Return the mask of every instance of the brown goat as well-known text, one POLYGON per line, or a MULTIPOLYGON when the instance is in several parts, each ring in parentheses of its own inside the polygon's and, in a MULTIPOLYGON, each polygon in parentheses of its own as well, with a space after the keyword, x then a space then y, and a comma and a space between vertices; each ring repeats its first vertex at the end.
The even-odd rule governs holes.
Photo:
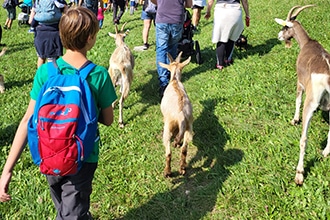
MULTIPOLYGON (((279 19, 275 19, 276 22, 284 26, 278 35, 279 40, 284 40, 286 43, 286 47, 290 47, 291 43, 290 39, 295 38, 299 45, 300 49, 296 63, 296 69, 298 78, 297 85, 296 108, 294 117, 291 123, 295 126, 299 121, 299 115, 303 92, 305 91, 306 95, 303 108, 302 128, 302 132, 300 140, 300 155, 298 164, 296 170, 295 183, 302 186, 304 179, 304 157, 307 144, 307 138, 308 128, 314 111, 319 107, 323 110, 329 110, 330 108, 329 98, 330 90, 330 55, 316 40, 312 40, 299 22, 295 20, 299 13, 306 8, 314 6, 315 5, 307 5, 302 7, 298 6, 294 6, 289 12, 286 21, 279 19), (292 16, 292 14, 295 9, 297 10, 292 16)), ((325 158, 330 152, 330 140, 328 136, 328 143, 322 153, 325 158)))
MULTIPOLYGON (((111 37, 115 38, 116 48, 110 58, 109 63, 109 67, 108 71, 110 75, 113 85, 115 86, 120 85, 120 90, 121 96, 119 100, 119 125, 122 129, 124 127, 123 114, 123 105, 124 101, 128 96, 133 78, 133 71, 135 63, 134 58, 128 46, 124 43, 124 39, 128 32, 124 32, 124 28, 127 23, 125 23, 119 32, 116 24, 115 28, 116 34, 108 33, 111 37)), ((115 106, 116 102, 114 102, 113 107, 115 106)))
POLYGON ((171 174, 171 151, 170 142, 172 137, 175 137, 174 142, 174 147, 179 147, 182 141, 181 151, 180 168, 179 173, 184 176, 187 164, 186 160, 188 144, 192 140, 193 134, 192 125, 193 127, 193 112, 191 103, 183 85, 181 79, 182 70, 190 61, 190 57, 182 63, 180 63, 182 52, 180 52, 175 61, 168 53, 168 57, 170 61, 170 64, 159 63, 160 66, 169 70, 171 73, 170 81, 164 92, 163 97, 161 101, 161 111, 163 115, 164 126, 163 135, 163 142, 165 149, 166 165, 164 171, 164 176, 168 178, 171 174))

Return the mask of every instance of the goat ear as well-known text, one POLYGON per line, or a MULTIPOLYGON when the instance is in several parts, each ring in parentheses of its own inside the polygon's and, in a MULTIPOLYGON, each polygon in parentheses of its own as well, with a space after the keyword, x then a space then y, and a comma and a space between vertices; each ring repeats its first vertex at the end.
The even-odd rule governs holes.
POLYGON ((182 68, 187 65, 188 65, 191 59, 191 56, 190 56, 182 63, 181 64, 182 68))
POLYGON ((170 65, 162 63, 163 62, 159 62, 159 65, 164 68, 169 70, 170 65))
POLYGON ((283 26, 286 26, 286 21, 283 20, 278 18, 275 18, 275 22, 283 26))
POLYGON ((111 37, 115 38, 116 36, 117 35, 109 32, 108 31, 108 35, 111 37))
POLYGON ((275 18, 275 21, 279 24, 283 26, 293 27, 293 23, 289 21, 285 21, 281 19, 277 18, 275 18))

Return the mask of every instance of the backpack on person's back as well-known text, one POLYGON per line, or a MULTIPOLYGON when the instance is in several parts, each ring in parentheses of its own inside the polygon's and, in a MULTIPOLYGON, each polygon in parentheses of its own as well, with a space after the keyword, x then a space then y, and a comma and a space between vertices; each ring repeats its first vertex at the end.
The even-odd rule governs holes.
POLYGON ((98 121, 94 99, 86 79, 91 70, 96 66, 90 61, 74 74, 61 74, 55 61, 47 63, 48 67, 48 79, 42 87, 37 98, 34 112, 28 123, 28 142, 32 158, 35 164, 39 165, 41 173, 49 175, 56 175, 61 176, 72 175, 78 172, 84 162, 93 151, 95 143, 99 140, 97 129, 98 121))
POLYGON ((35 5, 35 11, 36 13, 34 17, 35 20, 43 24, 53 24, 59 22, 62 15, 62 11, 61 8, 64 8, 65 3, 59 2, 56 0, 36 0, 35 5))
POLYGON ((157 7, 157 5, 156 5, 149 0, 146 1, 148 1, 147 4, 146 8, 145 9, 144 8, 145 12, 150 13, 156 13, 157 7))

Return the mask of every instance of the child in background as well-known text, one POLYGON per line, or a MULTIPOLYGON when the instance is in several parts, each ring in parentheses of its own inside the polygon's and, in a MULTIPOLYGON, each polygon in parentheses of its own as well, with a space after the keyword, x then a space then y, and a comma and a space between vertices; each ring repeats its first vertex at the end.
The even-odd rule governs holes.
POLYGON ((135 6, 136 4, 135 0, 130 0, 130 15, 133 15, 135 10, 135 6))
MULTIPOLYGON (((68 176, 57 176, 45 175, 49 185, 51 196, 57 211, 56 219, 92 219, 91 215, 89 211, 90 205, 90 196, 92 192, 92 182, 99 158, 98 154, 99 150, 99 141, 94 144, 94 150, 90 157, 88 157, 80 170, 77 174, 68 176)), ((62 17, 59 24, 60 35, 63 45, 66 50, 65 54, 60 58, 55 61, 62 74, 74 74, 88 62, 87 53, 94 45, 96 41, 96 37, 99 29, 98 25, 98 21, 95 15, 91 10, 81 7, 74 7, 69 9, 62 17)), ((27 124, 34 111, 37 97, 42 86, 48 78, 48 73, 47 64, 39 66, 34 79, 32 90, 30 94, 31 98, 25 114, 20 123, 17 130, 6 162, 4 166, 0 181, 0 201, 5 202, 10 201, 12 197, 8 193, 10 183, 15 165, 20 157, 27 142, 27 124)), ((106 126, 110 126, 113 121, 113 113, 112 104, 117 98, 115 91, 107 70, 101 66, 96 66, 90 73, 86 79, 89 84, 93 94, 95 103, 98 110, 98 121, 106 126)))
POLYGON ((99 22, 99 28, 101 29, 103 25, 104 17, 104 10, 105 12, 106 8, 104 8, 104 5, 102 1, 98 3, 98 8, 97 19, 99 22))

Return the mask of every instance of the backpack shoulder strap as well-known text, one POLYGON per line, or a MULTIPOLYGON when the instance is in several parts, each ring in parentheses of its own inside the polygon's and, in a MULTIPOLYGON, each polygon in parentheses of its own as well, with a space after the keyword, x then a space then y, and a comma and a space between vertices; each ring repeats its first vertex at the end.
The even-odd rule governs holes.
POLYGON ((89 74, 94 68, 97 65, 92 62, 93 61, 88 60, 78 71, 78 73, 82 79, 83 78, 85 81, 86 79, 89 74))
POLYGON ((56 62, 56 60, 51 61, 53 62, 48 62, 47 65, 48 73, 48 77, 50 78, 58 74, 62 74, 61 73, 56 62))

